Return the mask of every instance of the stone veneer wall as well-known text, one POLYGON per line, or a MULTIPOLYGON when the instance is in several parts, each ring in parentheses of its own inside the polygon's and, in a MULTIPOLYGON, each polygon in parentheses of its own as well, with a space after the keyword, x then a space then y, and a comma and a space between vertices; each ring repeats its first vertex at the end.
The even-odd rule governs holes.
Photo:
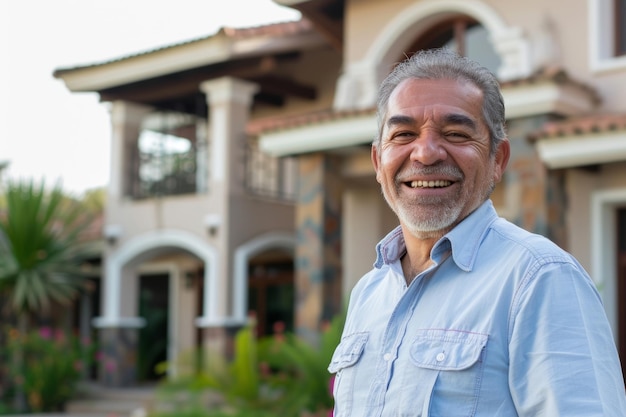
POLYGON ((100 382, 107 387, 117 387, 134 386, 137 382, 137 354, 139 333, 140 329, 135 327, 128 328, 101 328, 99 336, 100 352, 99 363, 100 369, 99 373, 100 377, 100 382))
POLYGON ((528 140, 528 134, 540 128, 550 118, 547 114, 533 117, 521 118, 508 121, 507 129, 511 147, 511 155, 506 174, 506 202, 509 219, 526 230, 546 236, 560 245, 566 244, 565 220, 566 200, 564 178, 561 171, 550 171, 540 160, 533 143, 528 140))

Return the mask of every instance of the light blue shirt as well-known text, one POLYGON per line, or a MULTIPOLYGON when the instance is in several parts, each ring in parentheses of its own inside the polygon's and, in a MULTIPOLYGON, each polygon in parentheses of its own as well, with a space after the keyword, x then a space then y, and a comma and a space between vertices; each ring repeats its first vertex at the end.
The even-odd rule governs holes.
POLYGON ((575 259, 545 238, 525 231, 497 216, 491 202, 487 201, 434 245, 430 255, 434 265, 420 274, 407 287, 400 262, 406 247, 399 227, 378 243, 375 267, 359 281, 352 293, 342 339, 333 356, 329 371, 336 374, 334 387, 335 417, 391 417, 546 416, 625 417, 626 413, 625 388, 615 344, 600 298, 592 281, 575 259))

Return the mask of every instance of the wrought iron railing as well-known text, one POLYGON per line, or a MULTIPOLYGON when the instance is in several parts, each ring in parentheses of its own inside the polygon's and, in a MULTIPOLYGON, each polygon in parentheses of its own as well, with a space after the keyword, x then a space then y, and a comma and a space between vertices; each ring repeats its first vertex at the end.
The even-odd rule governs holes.
POLYGON ((261 197, 289 201, 295 200, 296 194, 297 175, 298 175, 296 158, 292 157, 275 157, 261 151, 259 147, 257 139, 250 139, 246 142, 245 163, 245 186, 248 191, 253 194, 261 197))

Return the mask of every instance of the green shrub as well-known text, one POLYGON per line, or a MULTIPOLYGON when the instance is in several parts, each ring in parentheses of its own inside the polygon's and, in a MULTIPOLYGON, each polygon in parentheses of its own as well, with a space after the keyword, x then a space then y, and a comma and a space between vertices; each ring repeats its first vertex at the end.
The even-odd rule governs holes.
POLYGON ((316 415, 332 410, 333 402, 330 386, 331 377, 327 369, 335 349, 339 342, 344 323, 344 315, 339 315, 332 320, 322 333, 319 345, 315 346, 294 335, 286 334, 262 340, 261 357, 262 362, 267 363, 271 371, 268 376, 268 380, 275 391, 281 392, 280 405, 282 415, 299 415, 303 412, 316 415))
MULTIPOLYGON (((329 386, 331 378, 327 371, 327 367, 340 338, 344 320, 342 315, 336 317, 322 333, 319 345, 314 346, 291 334, 279 334, 257 340, 252 327, 247 327, 239 331, 235 338, 234 360, 228 361, 220 356, 212 355, 205 358, 202 369, 164 382, 160 388, 161 398, 171 407, 171 411, 154 413, 149 417, 299 417, 305 415, 326 415, 332 409, 333 401, 329 386)), ((197 355, 190 355, 183 362, 196 362, 197 355)), ((187 369, 193 369, 193 364, 183 363, 187 369)))
POLYGON ((3 373, 7 375, 14 393, 19 386, 25 395, 28 411, 35 412, 62 411, 67 401, 75 394, 77 383, 81 378, 83 370, 90 363, 93 356, 93 346, 87 341, 81 342, 76 337, 68 335, 60 331, 54 331, 47 327, 42 327, 37 331, 21 334, 16 329, 7 329, 5 339, 7 343, 4 355, 7 360, 6 368, 3 373), (21 357, 21 361, 15 361, 16 354, 21 357))

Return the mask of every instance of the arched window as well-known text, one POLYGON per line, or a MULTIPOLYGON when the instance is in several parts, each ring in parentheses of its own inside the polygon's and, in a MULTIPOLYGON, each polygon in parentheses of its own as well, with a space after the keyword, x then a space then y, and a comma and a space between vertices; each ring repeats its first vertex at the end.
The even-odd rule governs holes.
POLYGON ((477 21, 467 16, 460 15, 445 20, 435 25, 430 28, 416 39, 406 52, 407 57, 420 50, 443 47, 455 50, 460 54, 476 60, 495 73, 500 65, 500 59, 493 48, 489 39, 488 31, 477 21))

